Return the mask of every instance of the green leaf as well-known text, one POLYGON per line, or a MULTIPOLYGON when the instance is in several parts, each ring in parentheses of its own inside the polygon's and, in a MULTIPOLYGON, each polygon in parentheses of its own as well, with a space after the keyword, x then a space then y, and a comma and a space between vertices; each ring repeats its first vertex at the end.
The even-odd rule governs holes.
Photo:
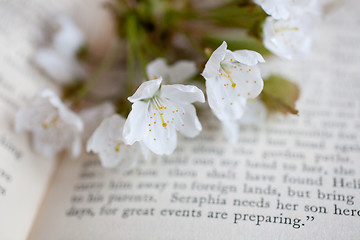
POLYGON ((298 110, 295 108, 295 104, 299 96, 300 92, 299 88, 297 85, 280 76, 272 75, 264 81, 264 88, 260 96, 267 108, 271 112, 280 112, 286 114, 288 113, 293 114, 298 114, 298 110))

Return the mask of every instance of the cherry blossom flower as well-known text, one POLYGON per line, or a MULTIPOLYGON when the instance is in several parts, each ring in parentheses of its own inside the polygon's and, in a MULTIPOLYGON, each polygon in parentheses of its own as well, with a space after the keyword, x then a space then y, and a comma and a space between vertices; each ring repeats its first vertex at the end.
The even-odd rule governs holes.
POLYGON ((178 83, 182 83, 186 80, 194 76, 197 72, 196 65, 193 61, 182 60, 175 63, 171 66, 168 66, 165 59, 161 58, 158 58, 151 62, 147 66, 147 74, 150 79, 156 79, 162 76, 164 82, 173 84, 178 83))
POLYGON ((87 143, 87 150, 88 152, 92 151, 98 154, 101 162, 102 166, 107 168, 114 167, 117 165, 124 171, 132 169, 136 164, 141 156, 141 149, 138 143, 131 145, 127 145, 124 143, 123 132, 123 128, 126 120, 117 114, 115 114, 103 120, 99 126, 95 131, 87 143))
POLYGON ((254 2, 262 7, 266 13, 270 15, 275 19, 279 20, 280 19, 284 20, 293 17, 294 15, 299 16, 305 13, 312 13, 316 14, 319 13, 319 6, 317 0, 254 0, 254 2))
POLYGON ((127 144, 132 144, 135 142, 140 141, 153 152, 159 155, 165 154, 169 155, 175 150, 177 143, 177 132, 189 137, 194 137, 198 135, 202 129, 202 127, 197 117, 195 108, 191 103, 198 101, 205 102, 204 96, 201 90, 194 86, 187 86, 178 84, 170 85, 162 85, 162 77, 157 79, 143 82, 133 96, 129 97, 128 100, 133 103, 131 111, 126 121, 124 128, 124 139, 127 144))
POLYGON ((227 50, 227 45, 224 41, 221 46, 215 50, 208 61, 202 74, 206 81, 206 88, 209 105, 212 110, 219 120, 220 120, 226 125, 234 127, 237 121, 242 118, 246 105, 247 99, 253 99, 259 95, 263 88, 263 82, 258 67, 256 66, 258 62, 264 62, 263 57, 258 53, 253 51, 245 50, 233 51, 227 50))
POLYGON ((68 16, 62 15, 58 15, 54 20, 53 24, 55 29, 57 30, 53 36, 50 44, 48 43, 37 51, 34 57, 35 63, 47 74, 54 80, 60 83, 66 83, 77 78, 83 78, 86 74, 84 69, 76 59, 76 53, 84 43, 84 35, 72 21, 68 16))
POLYGON ((314 26, 316 23, 316 19, 312 15, 308 15, 297 18, 290 18, 286 20, 275 20, 274 18, 270 17, 267 18, 263 29, 264 39, 264 43, 265 47, 275 54, 286 59, 290 59, 299 58, 305 57, 311 53, 312 40, 314 31, 314 26))
POLYGON ((83 122, 75 113, 68 109, 52 91, 48 90, 42 90, 29 105, 20 109, 17 113, 15 119, 15 130, 19 132, 25 130, 32 133, 33 144, 36 151, 46 156, 51 157, 55 155, 59 152, 65 149, 69 149, 71 152, 73 157, 77 157, 81 152, 81 133, 83 129, 83 122))

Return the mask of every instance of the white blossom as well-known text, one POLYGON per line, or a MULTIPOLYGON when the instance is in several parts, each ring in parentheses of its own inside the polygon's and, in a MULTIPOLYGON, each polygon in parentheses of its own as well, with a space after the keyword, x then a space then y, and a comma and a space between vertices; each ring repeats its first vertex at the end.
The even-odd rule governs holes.
POLYGON ((274 18, 270 17, 267 18, 263 29, 264 39, 264 43, 265 47, 275 54, 281 57, 288 59, 300 58, 308 56, 311 52, 312 41, 314 30, 314 26, 317 20, 310 15, 297 18, 290 18, 286 20, 275 20, 274 18))
POLYGON ((158 58, 151 62, 147 66, 147 74, 150 79, 156 79, 162 76, 164 82, 174 84, 178 83, 182 83, 186 80, 194 76, 197 71, 195 62, 191 61, 185 60, 178 61, 171 66, 167 65, 166 60, 162 58, 158 58))
POLYGON ((77 78, 83 78, 86 74, 84 68, 76 59, 76 54, 80 47, 84 45, 84 35, 68 16, 60 15, 53 20, 52 24, 56 31, 52 37, 51 42, 46 44, 37 51, 34 57, 34 62, 47 74, 54 80, 60 83, 66 83, 77 78))
MULTIPOLYGON (((236 134, 237 123, 242 117, 244 113, 247 101, 247 99, 253 99, 259 95, 263 88, 263 82, 258 67, 256 66, 258 62, 264 62, 263 57, 258 53, 253 51, 245 50, 233 51, 227 50, 227 45, 224 41, 221 46, 215 50, 209 59, 202 74, 206 81, 206 88, 209 105, 212 110, 218 119, 222 121, 226 128, 234 128, 233 130, 236 134)), ((227 138, 233 142, 237 137, 227 138)))
POLYGON ((51 157, 55 155, 59 152, 65 149, 69 149, 74 157, 78 156, 81 152, 81 133, 83 129, 83 122, 75 113, 68 109, 52 91, 48 90, 42 90, 29 105, 20 109, 17 113, 15 119, 15 130, 19 132, 25 130, 31 132, 34 147, 36 151, 46 156, 51 157))
POLYGON ((189 137, 196 137, 202 129, 202 127, 197 117, 195 107, 191 104, 196 101, 205 102, 204 96, 201 90, 194 86, 187 86, 178 84, 170 85, 162 85, 162 77, 157 79, 143 82, 133 96, 129 97, 128 100, 133 103, 131 111, 126 121, 124 129, 124 139, 127 144, 132 144, 135 142, 140 141, 153 152, 160 155, 164 154, 169 155, 175 150, 177 143, 177 132, 189 137))
POLYGON ((95 131, 87 143, 87 150, 88 152, 92 151, 98 154, 101 162, 102 166, 109 168, 118 165, 122 170, 126 171, 132 169, 136 164, 141 156, 141 148, 139 144, 129 145, 124 144, 123 132, 123 128, 126 120, 117 114, 115 114, 103 120, 99 126, 95 131))
POLYGON ((88 140, 95 130, 99 125, 102 121, 104 119, 114 114, 115 112, 115 108, 113 104, 109 102, 105 102, 98 105, 92 106, 94 107, 86 108, 84 109, 79 112, 79 115, 83 121, 84 125, 83 138, 83 140, 88 140))
POLYGON ((319 5, 317 0, 254 0, 254 2, 262 7, 266 13, 270 15, 275 19, 279 20, 280 19, 284 20, 290 18, 294 16, 301 16, 302 14, 306 14, 310 13, 315 14, 319 14, 320 10, 319 9, 319 5))

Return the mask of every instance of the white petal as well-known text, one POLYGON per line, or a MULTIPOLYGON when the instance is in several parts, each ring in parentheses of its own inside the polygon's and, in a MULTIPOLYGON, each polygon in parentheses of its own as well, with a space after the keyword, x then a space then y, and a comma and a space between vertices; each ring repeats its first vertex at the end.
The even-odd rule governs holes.
POLYGON ((62 83, 68 82, 73 76, 73 71, 72 66, 68 59, 63 56, 59 54, 54 50, 50 48, 43 48, 38 51, 34 57, 34 60, 37 65, 47 74, 52 78, 62 83))
POLYGON ((224 41, 213 53, 210 57, 208 61, 205 66, 203 73, 202 71, 202 76, 206 78, 210 78, 214 77, 219 73, 220 63, 224 58, 226 53, 227 43, 224 41))
POLYGON ((59 24, 60 28, 56 34, 55 35, 53 40, 54 48, 59 52, 69 57, 75 57, 75 55, 79 49, 84 43, 84 36, 82 32, 80 30, 73 22, 69 17, 64 15, 61 15, 56 17, 56 23, 59 24))
MULTIPOLYGON (((259 70, 257 66, 248 67, 245 65, 240 65, 237 69, 232 72, 232 78, 235 83, 236 83, 236 87, 232 90, 234 90, 236 95, 239 95, 244 98, 254 98, 258 96, 261 92, 263 88, 264 83, 259 70)), ((232 87, 230 86, 226 88, 230 89, 232 87)), ((225 76, 224 79, 226 79, 225 76)))
POLYGON ((174 83, 180 83, 184 82, 192 77, 196 74, 197 70, 195 62, 191 61, 182 60, 177 62, 169 68, 168 75, 170 79, 170 83, 176 84, 174 83))
POLYGON ((205 98, 203 93, 200 89, 195 86, 189 85, 173 84, 175 85, 164 85, 161 87, 160 96, 162 97, 178 103, 192 103, 197 101, 201 102, 205 102, 205 98))
POLYGON ((118 168, 122 171, 120 172, 126 172, 133 169, 137 164, 140 157, 140 153, 139 148, 140 148, 138 143, 133 144, 135 145, 125 145, 120 147, 120 153, 122 158, 122 162, 121 160, 120 163, 113 164, 112 166, 111 165, 105 166, 107 167, 112 167, 116 165, 118 164, 118 168))
POLYGON ((146 137, 145 135, 144 143, 150 150, 156 154, 161 155, 168 155, 172 154, 176 147, 177 143, 177 136, 176 132, 175 127, 171 127, 170 125, 166 128, 165 128, 160 124, 154 124, 151 132, 147 132, 146 137))
POLYGON ((120 115, 115 114, 110 117, 104 119, 89 140, 87 144, 87 151, 92 151, 99 154, 101 162, 104 167, 113 167, 121 162, 124 158, 124 156, 127 151, 131 151, 130 146, 126 146, 123 141, 122 132, 123 134, 123 128, 125 121, 120 115))
POLYGON ((258 53, 254 51, 248 50, 240 50, 232 52, 232 53, 235 59, 241 63, 246 65, 251 66, 255 65, 259 62, 264 63, 265 61, 263 57, 258 53))
POLYGON ((128 98, 129 101, 134 103, 136 101, 146 99, 153 97, 155 93, 159 90, 162 80, 161 76, 160 78, 154 80, 150 80, 145 82, 140 85, 136 92, 132 96, 128 98))
POLYGON ((263 28, 264 42, 265 47, 275 54, 283 58, 290 59, 298 58, 302 58, 307 56, 311 53, 312 37, 317 20, 313 16, 308 15, 297 18, 291 18, 287 20, 276 20, 270 17, 267 18, 263 28))
POLYGON ((236 143, 238 140, 239 129, 238 124, 236 121, 226 121, 222 122, 223 131, 226 138, 230 143, 236 143))
POLYGON ((238 96, 232 87, 228 88, 224 87, 222 82, 221 83, 215 79, 206 79, 206 88, 209 105, 212 110, 217 117, 219 119, 223 121, 237 120, 241 118, 243 114, 245 107, 246 103, 246 99, 240 96, 238 96))
POLYGON ((126 120, 123 132, 123 136, 126 144, 128 144, 132 145, 134 142, 143 140, 146 133, 145 119, 149 118, 148 117, 148 104, 139 100, 132 105, 132 109, 126 120))
POLYGON ((68 124, 71 125, 75 126, 76 130, 80 132, 83 131, 84 125, 83 126, 83 122, 81 119, 78 115, 71 111, 67 108, 64 107, 59 109, 59 114, 62 120, 63 121, 68 124))
POLYGON ((109 138, 110 138, 115 141, 122 141, 122 136, 123 126, 125 122, 123 118, 116 114, 113 115, 103 120, 99 126, 96 129, 90 138, 87 143, 87 152, 92 151, 96 153, 98 153, 102 150, 104 142, 109 138))
POLYGON ((164 77, 168 75, 168 67, 166 62, 165 59, 161 58, 157 58, 148 64, 146 68, 147 74, 149 79, 157 79, 161 77, 164 77))
POLYGON ((76 130, 80 132, 81 131, 83 130, 83 123, 80 117, 65 106, 59 98, 50 90, 44 90, 39 93, 40 97, 47 98, 52 105, 58 110, 58 114, 60 115, 61 120, 68 124, 72 126, 75 126, 76 130))
POLYGON ((319 5, 317 0, 302 0, 298 1, 284 0, 286 1, 278 0, 255 0, 255 3, 259 4, 263 8, 266 13, 270 15, 274 18, 280 20, 285 20, 291 18, 295 16, 301 16, 309 13, 318 15, 320 12, 319 5))
POLYGON ((272 0, 255 0, 255 3, 259 4, 263 8, 266 13, 273 16, 274 18, 279 19, 287 19, 289 16, 290 15, 288 9, 290 1, 285 1, 281 2, 272 0))
POLYGON ((178 132, 188 137, 192 137, 192 138, 198 135, 202 129, 201 123, 200 122, 196 114, 196 110, 194 106, 190 104, 186 104, 188 105, 183 105, 183 107, 184 115, 179 115, 182 117, 175 120, 176 129, 180 131, 178 132))
POLYGON ((34 147, 36 151, 37 152, 47 157, 53 157, 58 153, 59 149, 57 149, 57 145, 53 144, 55 143, 51 141, 45 141, 47 138, 44 139, 44 135, 38 132, 34 132, 33 134, 33 138, 32 139, 34 147))

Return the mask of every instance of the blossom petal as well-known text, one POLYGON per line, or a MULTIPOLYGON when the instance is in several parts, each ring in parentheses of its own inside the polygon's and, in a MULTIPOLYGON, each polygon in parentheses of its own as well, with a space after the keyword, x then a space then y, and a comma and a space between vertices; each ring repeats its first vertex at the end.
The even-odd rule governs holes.
POLYGON ((197 101, 201 102, 205 102, 205 98, 203 93, 200 89, 195 86, 189 85, 173 84, 175 85, 163 85, 161 88, 160 96, 162 97, 178 103, 192 103, 197 101))
POLYGON ((35 63, 47 74, 52 78, 62 83, 64 83, 68 81, 72 78, 73 74, 73 69, 68 59, 65 58, 52 49, 50 48, 44 48, 39 50, 36 54, 34 58, 35 63))
POLYGON ((265 22, 263 29, 264 40, 263 41, 265 47, 275 54, 283 58, 287 59, 302 58, 308 56, 311 52, 312 39, 314 27, 316 24, 317 20, 314 16, 310 15, 305 16, 290 18, 287 20, 276 20, 272 17, 268 17, 265 22))
POLYGON ((119 155, 121 155, 122 159, 119 164, 118 163, 107 167, 112 167, 116 165, 118 164, 118 167, 122 172, 125 172, 130 170, 134 168, 137 164, 140 157, 140 154, 138 142, 133 145, 124 145, 120 147, 119 155))
POLYGON ((214 78, 212 79, 206 79, 206 88, 209 105, 212 110, 219 120, 224 121, 228 121, 233 120, 231 121, 237 120, 241 118, 244 112, 246 104, 246 99, 242 97, 237 95, 235 91, 230 86, 230 89, 226 89, 219 81, 214 78))
POLYGON ((226 53, 227 43, 224 41, 212 54, 209 59, 205 66, 204 70, 202 74, 203 77, 208 78, 215 77, 219 72, 220 63, 224 58, 226 53))
POLYGON ((58 31, 55 35, 53 41, 54 47, 57 51, 62 53, 69 57, 74 57, 79 49, 84 43, 84 36, 82 32, 80 30, 68 16, 64 15, 59 15, 55 20, 58 25, 60 25, 60 29, 58 31))
POLYGON ((175 122, 176 129, 182 134, 188 137, 194 137, 198 135, 202 129, 202 127, 200 122, 196 114, 196 110, 194 106, 190 104, 188 104, 183 106, 184 115, 182 115, 181 118, 177 118, 175 122))
POLYGON ((160 124, 154 124, 153 129, 152 131, 147 133, 144 139, 144 143, 150 150, 156 154, 161 155, 170 155, 175 150, 177 143, 177 138, 176 129, 170 125, 166 128, 165 128, 160 124))
POLYGON ((80 117, 76 114, 67 108, 55 94, 55 93, 50 90, 44 90, 39 93, 40 96, 44 98, 48 98, 49 102, 57 109, 62 120, 66 123, 70 125, 74 125, 75 126, 77 131, 82 131, 83 129, 83 123, 80 117))
POLYGON ((263 89, 263 85, 264 85, 263 81, 261 77, 260 71, 257 66, 253 66, 249 68, 245 65, 243 65, 239 67, 243 69, 241 70, 237 70, 232 73, 233 80, 236 84, 237 85, 233 88, 237 95, 246 98, 254 98, 258 96, 261 92, 263 89))
POLYGON ((177 83, 185 82, 185 80, 187 80, 192 77, 196 74, 197 70, 195 62, 191 61, 184 60, 176 62, 173 66, 172 65, 169 69, 168 75, 170 79, 170 83, 176 84, 177 83))
POLYGON ((154 80, 150 80, 145 82, 141 84, 135 93, 130 97, 127 99, 131 102, 134 103, 135 101, 147 99, 153 97, 155 93, 159 90, 162 80, 161 76, 160 78, 154 80))
POLYGON ((144 121, 146 118, 147 120, 148 104, 146 103, 141 101, 137 101, 132 105, 132 109, 126 121, 124 126, 123 135, 125 143, 131 145, 135 142, 138 141, 143 140, 144 136, 146 133, 146 127, 144 121))
POLYGON ((149 79, 157 79, 161 77, 164 77, 168 75, 168 67, 166 62, 164 58, 157 58, 148 64, 146 68, 147 76, 148 74, 149 79))
POLYGON ((287 8, 289 8, 290 5, 290 1, 288 1, 289 3, 286 3, 287 1, 283 1, 283 3, 278 3, 281 1, 267 0, 255 0, 255 3, 259 4, 263 8, 266 13, 277 19, 285 19, 289 18, 290 14, 287 8))
POLYGON ((253 66, 257 64, 259 62, 264 63, 265 61, 261 54, 258 53, 254 51, 248 50, 239 50, 232 52, 232 53, 235 59, 241 63, 249 66, 253 66))
POLYGON ((87 151, 92 151, 99 154, 102 166, 107 167, 113 167, 121 162, 124 158, 124 154, 131 149, 124 144, 122 136, 123 128, 125 121, 121 116, 115 114, 103 120, 100 125, 95 131, 87 143, 87 151))

